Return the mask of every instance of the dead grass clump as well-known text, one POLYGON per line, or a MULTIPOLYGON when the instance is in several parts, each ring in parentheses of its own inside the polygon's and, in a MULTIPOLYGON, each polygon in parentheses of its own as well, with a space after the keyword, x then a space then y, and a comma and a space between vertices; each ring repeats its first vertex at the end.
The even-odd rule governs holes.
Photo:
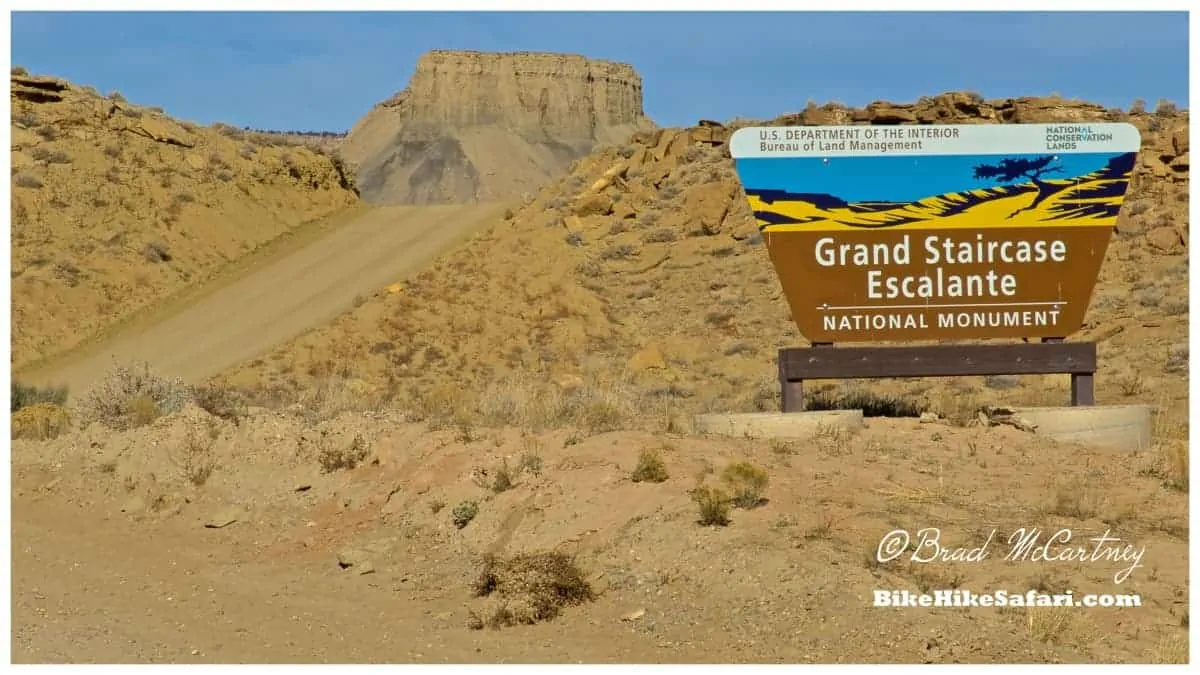
POLYGON ((676 241, 678 237, 675 231, 669 228, 659 228, 644 235, 642 239, 643 243, 651 244, 654 243, 668 243, 676 241))
POLYGON ((666 481, 669 477, 665 464, 659 451, 654 449, 643 449, 639 455, 638 463, 632 473, 631 478, 634 482, 646 482, 661 483, 666 481))
POLYGON ((59 406, 65 405, 68 395, 67 387, 39 387, 22 384, 14 380, 11 384, 11 412, 16 412, 25 407, 45 403, 50 403, 59 406))
POLYGON ((369 446, 360 434, 356 434, 350 444, 346 446, 334 446, 323 437, 317 459, 323 473, 332 473, 336 471, 354 469, 366 459, 369 453, 369 446))
POLYGON ((506 560, 490 555, 485 556, 480 574, 472 585, 473 594, 477 597, 493 599, 491 605, 480 614, 472 611, 469 624, 471 628, 480 629, 486 626, 494 628, 524 624, 530 625, 556 618, 564 607, 578 605, 595 599, 596 594, 571 556, 557 552, 520 554, 506 560))
POLYGON ((1090 637, 1089 626, 1081 619, 1075 607, 1061 606, 1032 606, 1027 608, 1027 628, 1029 636, 1035 641, 1047 644, 1066 644, 1077 645, 1086 643, 1090 637))
POLYGON ((977 422, 979 413, 982 407, 978 398, 973 391, 956 389, 947 387, 942 393, 937 410, 948 423, 956 427, 964 427, 969 426, 977 422))
POLYGON ((543 464, 543 460, 535 448, 522 454, 517 469, 518 472, 526 472, 535 477, 539 476, 542 470, 543 464))
POLYGON ((1117 385, 1121 392, 1122 396, 1127 397, 1138 396, 1146 391, 1146 385, 1145 381, 1139 373, 1134 372, 1130 372, 1117 377, 1116 380, 1117 385))
POLYGON ((1049 511, 1054 515, 1076 519, 1082 521, 1096 517, 1100 511, 1102 498, 1095 491, 1082 484, 1058 486, 1055 496, 1055 500, 1049 511))
POLYGON ((197 406, 216 417, 230 421, 237 425, 244 416, 246 411, 245 400, 240 393, 230 388, 209 384, 193 388, 192 393, 193 399, 197 406))
POLYGON ((68 411, 60 405, 49 402, 41 402, 25 406, 13 413, 11 419, 11 439, 46 440, 54 439, 70 428, 71 419, 68 411))
POLYGON ((1156 478, 1162 481, 1163 485, 1170 489, 1182 492, 1189 492, 1189 448, 1186 441, 1177 439, 1164 439, 1155 444, 1152 464, 1142 472, 1144 475, 1156 478))
POLYGON ((745 509, 752 509, 765 502, 762 494, 769 482, 768 472, 763 468, 744 461, 727 465, 722 474, 722 479, 732 492, 731 501, 735 506, 745 509))
POLYGON ((42 161, 48 164, 67 164, 71 163, 70 155, 64 151, 60 150, 51 150, 39 147, 30 151, 31 156, 36 160, 42 161))
POLYGON ((475 402, 460 401, 452 406, 442 405, 441 415, 451 412, 462 414, 464 409, 472 411, 481 425, 494 428, 512 426, 537 431, 575 426, 595 434, 627 428, 636 415, 634 391, 621 382, 599 382, 565 391, 556 386, 539 384, 520 378, 512 378, 490 385, 475 402))
POLYGON ((730 495, 720 488, 704 485, 700 485, 692 490, 690 496, 699 509, 699 524, 706 526, 727 526, 730 522, 729 513, 730 515, 731 500, 730 495))
POLYGON ((1173 634, 1162 639, 1155 645, 1151 657, 1151 662, 1155 664, 1185 664, 1189 662, 1189 649, 1188 636, 1184 634, 1173 634))
POLYGON ((331 419, 348 412, 378 411, 382 406, 384 397, 382 393, 359 381, 335 376, 318 377, 310 386, 295 394, 294 407, 307 422, 314 424, 331 419))
POLYGON ((1174 345, 1169 348, 1163 368, 1163 372, 1174 374, 1186 373, 1188 369, 1189 359, 1189 345, 1185 343, 1174 345))
POLYGON ((180 411, 191 399, 191 389, 180 380, 167 378, 152 370, 147 363, 132 365, 117 364, 102 380, 83 396, 79 404, 79 417, 83 426, 96 422, 117 430, 124 430, 149 424, 162 415, 180 411))
POLYGON ((601 260, 622 260, 630 258, 636 254, 636 249, 631 245, 626 243, 610 246, 600 253, 601 260))

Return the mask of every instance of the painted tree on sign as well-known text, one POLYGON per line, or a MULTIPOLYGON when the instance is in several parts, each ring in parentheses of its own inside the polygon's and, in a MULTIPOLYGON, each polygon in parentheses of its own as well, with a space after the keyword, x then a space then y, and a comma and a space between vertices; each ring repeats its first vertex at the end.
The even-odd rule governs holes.
POLYGON ((1024 211, 1036 209, 1046 199, 1068 186, 1062 185, 1055 185, 1041 181, 1044 175, 1063 171, 1063 167, 1056 163, 1059 157, 1050 155, 1033 158, 1006 158, 995 164, 982 164, 974 167, 974 178, 978 180, 994 180, 1003 184, 1009 184, 1022 178, 1033 183, 1037 190, 1036 195, 1031 204, 1016 211, 1007 217, 1011 218, 1024 211))

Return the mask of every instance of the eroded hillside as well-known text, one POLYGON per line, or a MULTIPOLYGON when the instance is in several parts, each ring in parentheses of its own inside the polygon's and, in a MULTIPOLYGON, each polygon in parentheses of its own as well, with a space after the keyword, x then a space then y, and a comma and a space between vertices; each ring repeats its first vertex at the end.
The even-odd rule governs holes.
POLYGON ((160 109, 131 104, 117 93, 107 95, 52 77, 30 76, 16 68, 12 76, 12 254, 13 312, 12 365, 16 369, 71 348, 132 315, 222 271, 225 267, 284 235, 358 203, 356 188, 339 160, 306 147, 261 134, 247 134, 222 124, 207 128, 170 118, 160 109))
MULTIPOLYGON (((353 381, 356 390, 372 390, 412 408, 478 423, 526 423, 595 408, 602 419, 637 418, 648 424, 678 424, 697 410, 777 410, 774 355, 778 347, 801 344, 724 145, 733 128, 707 122, 698 127, 636 134, 627 144, 590 155, 514 213, 391 293, 382 293, 336 321, 228 374, 244 386, 301 389, 329 376, 353 381)), ((1104 372, 1098 380, 1100 401, 1150 400, 1186 417, 1187 361, 1188 117, 1165 106, 1155 112, 1109 110, 1082 102, 1029 98, 988 102, 968 94, 946 94, 909 105, 877 103, 859 111, 826 104, 772 121, 777 124, 993 123, 1080 120, 1129 120, 1143 131, 1143 153, 1080 338, 1099 341, 1104 372)), ((1027 377, 874 383, 870 387, 950 415, 983 402, 1057 404, 1067 401, 1067 377, 1027 377)))

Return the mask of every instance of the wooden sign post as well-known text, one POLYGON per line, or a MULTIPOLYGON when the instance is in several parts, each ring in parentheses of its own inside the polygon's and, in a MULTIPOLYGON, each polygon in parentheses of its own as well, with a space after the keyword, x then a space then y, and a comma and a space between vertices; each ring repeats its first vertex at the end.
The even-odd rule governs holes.
POLYGON ((808 379, 1057 373, 1072 374, 1072 405, 1093 405, 1092 377, 1096 368, 1095 345, 1062 342, 1081 327, 1140 148, 1140 133, 1131 124, 1063 124, 763 127, 738 129, 731 138, 731 154, 798 329, 814 347, 781 349, 778 359, 784 412, 803 410, 802 381, 808 379), (1041 338, 1040 344, 828 348, 836 343, 995 340, 1041 338))

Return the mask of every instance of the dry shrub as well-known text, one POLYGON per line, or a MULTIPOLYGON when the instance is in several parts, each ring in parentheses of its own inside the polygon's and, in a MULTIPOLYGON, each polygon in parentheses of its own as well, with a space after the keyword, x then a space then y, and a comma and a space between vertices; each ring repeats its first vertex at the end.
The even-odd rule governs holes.
POLYGON ((515 478, 514 473, 508 465, 507 460, 505 460, 495 469, 494 478, 491 489, 495 493, 501 493, 509 490, 515 487, 515 478))
POLYGON ((521 457, 517 469, 518 474, 525 471, 536 478, 540 475, 543 465, 543 461, 536 448, 526 452, 521 457))
POLYGON ((458 529, 463 529, 478 515, 479 509, 477 502, 473 501, 462 501, 452 509, 452 521, 458 529))
POLYGON ((207 434, 200 434, 194 429, 189 430, 183 443, 178 460, 179 466, 186 479, 193 485, 197 487, 203 486, 211 476, 216 467, 213 447, 217 434, 217 427, 209 427, 207 434))
POLYGON ((627 428, 636 416, 636 392, 623 380, 602 381, 565 391, 554 385, 536 383, 523 378, 509 378, 492 384, 474 401, 466 400, 461 390, 456 396, 449 392, 425 397, 420 407, 429 418, 442 421, 474 418, 480 425, 494 428, 510 426, 538 431, 568 427, 576 427, 592 433, 600 433, 627 428))
POLYGON ((355 468, 366 459, 370 451, 369 444, 357 433, 348 446, 335 446, 326 437, 322 437, 317 459, 323 473, 330 473, 341 470, 349 470, 355 468))
POLYGON ((957 390, 949 387, 942 391, 938 404, 935 408, 952 426, 961 427, 968 426, 976 421, 981 407, 980 401, 974 392, 957 390))
POLYGON ((1188 421, 1176 412, 1164 401, 1159 404, 1152 423, 1152 434, 1154 442, 1151 464, 1143 473, 1161 480, 1168 488, 1184 492, 1189 491, 1189 466, 1188 421))
POLYGON ((578 605, 595 599, 595 593, 582 572, 571 557, 558 551, 518 555, 506 560, 490 554, 484 557, 481 573, 472 586, 474 596, 493 599, 489 607, 482 614, 471 612, 470 627, 477 629, 487 626, 494 628, 523 624, 533 624, 554 619, 564 607, 578 605))
POLYGON ((191 400, 191 389, 179 379, 166 378, 154 371, 145 362, 132 365, 117 364, 105 377, 83 396, 78 406, 80 421, 83 427, 95 422, 117 430, 124 430, 143 426, 152 422, 160 416, 179 411, 191 400))
POLYGON ((376 411, 382 407, 383 399, 382 395, 361 381, 335 376, 319 377, 307 388, 297 394, 295 405, 305 419, 312 424, 335 418, 342 413, 376 411))
POLYGON ((699 510, 699 524, 707 526, 726 526, 731 521, 729 517, 731 501, 730 496, 723 489, 705 485, 700 485, 691 491, 691 498, 696 503, 699 510))
POLYGON ((637 465, 632 473, 631 478, 634 482, 647 482, 660 483, 666 481, 669 477, 665 464, 659 452, 653 449, 644 449, 640 452, 637 465))
POLYGON ((1166 439, 1155 444, 1151 465, 1142 474, 1159 479, 1168 488, 1182 492, 1189 492, 1189 447, 1186 441, 1175 439, 1166 439))
POLYGON ((68 411, 61 406, 51 402, 41 402, 23 407, 12 415, 11 422, 11 439, 48 440, 56 438, 70 427, 71 420, 68 411))
POLYGON ((767 470, 745 461, 727 465, 722 474, 722 479, 732 492, 731 500, 734 505, 740 508, 749 509, 756 507, 764 501, 762 495, 769 481, 767 470))
POLYGON ((245 398, 238 392, 230 388, 209 384, 196 387, 192 390, 193 400, 197 406, 216 417, 230 421, 236 424, 245 416, 246 410, 245 398))

